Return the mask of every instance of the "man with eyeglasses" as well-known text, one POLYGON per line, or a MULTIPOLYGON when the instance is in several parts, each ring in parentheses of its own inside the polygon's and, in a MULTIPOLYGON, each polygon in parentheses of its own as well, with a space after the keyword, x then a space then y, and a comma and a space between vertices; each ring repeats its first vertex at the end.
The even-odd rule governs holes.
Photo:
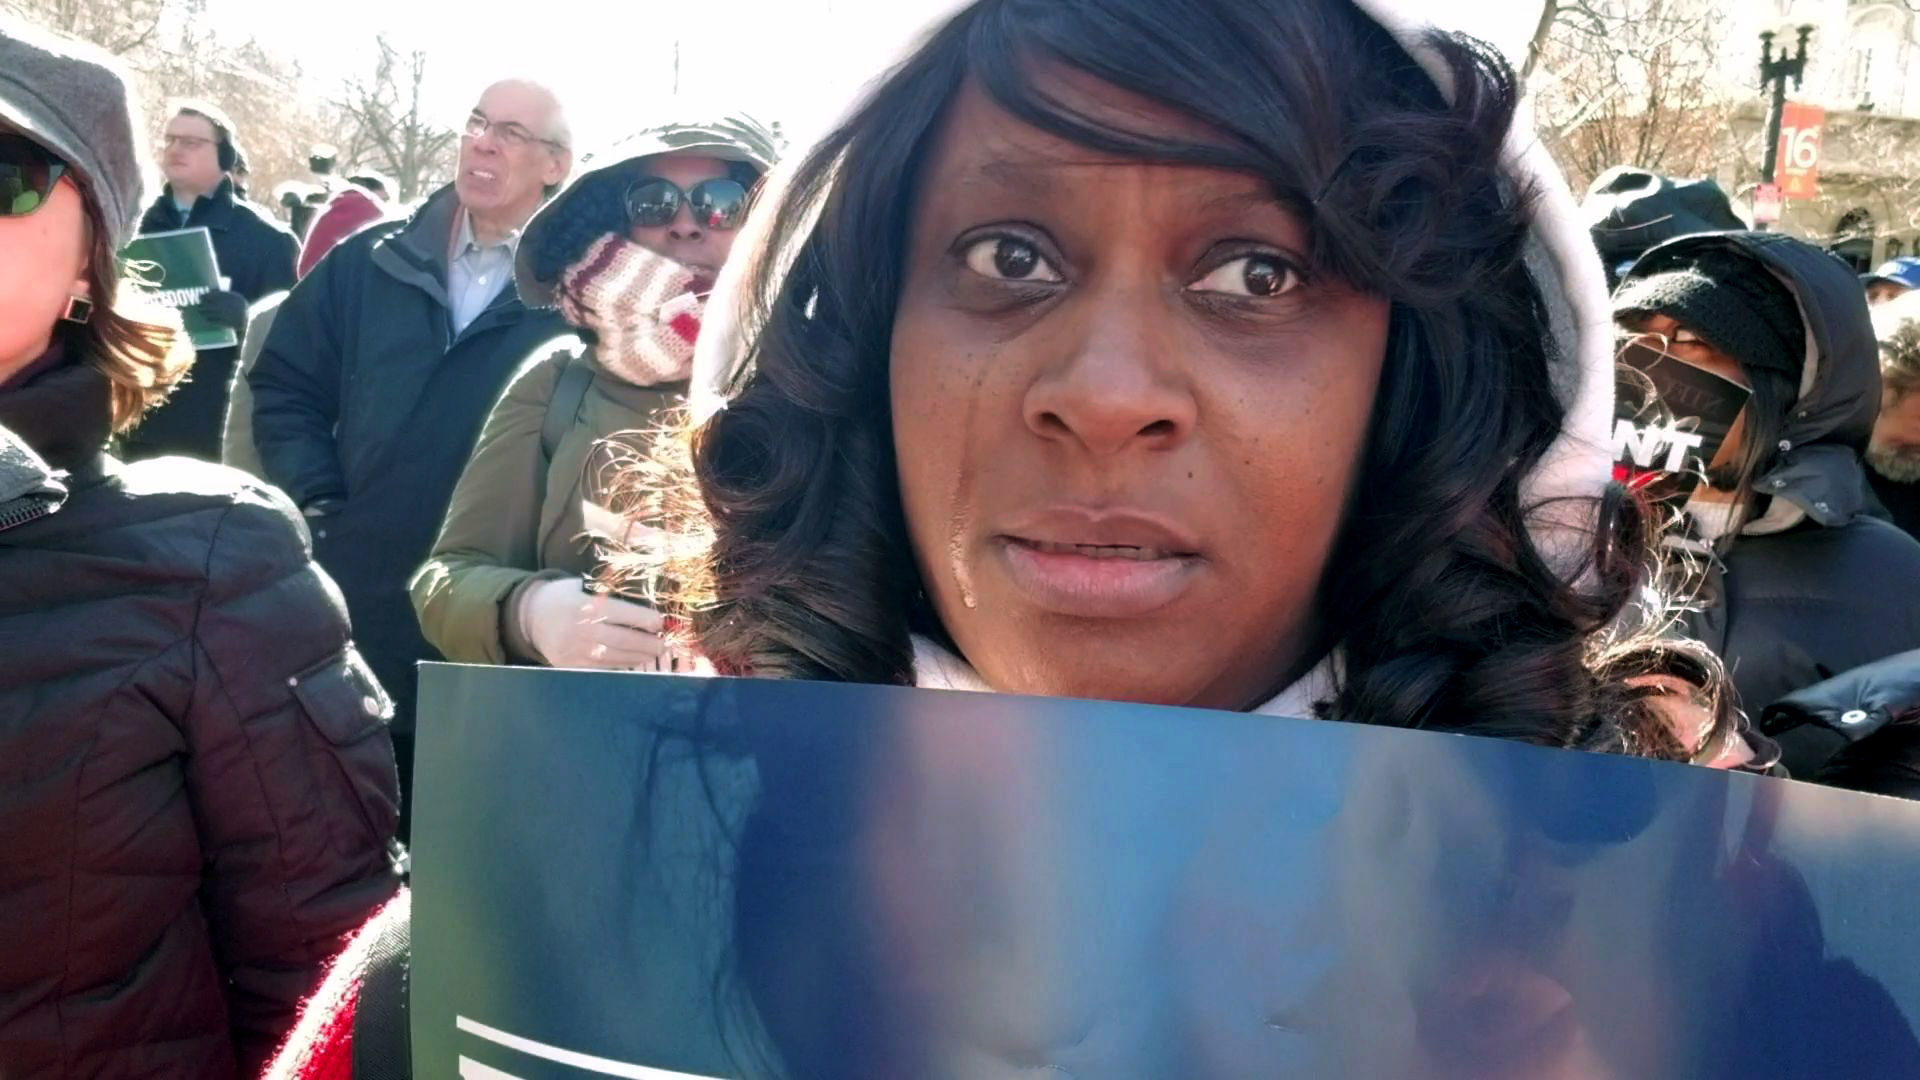
MULTIPOLYGON (((141 219, 140 234, 205 227, 209 232, 220 272, 228 287, 207 293, 195 306, 208 320, 245 336, 251 304, 293 287, 299 245, 290 231, 242 197, 234 176, 243 159, 232 122, 218 107, 202 102, 178 101, 164 130, 161 162, 167 186, 141 219)), ((177 454, 219 462, 227 398, 240 351, 235 346, 199 350, 190 379, 125 439, 125 450, 130 460, 177 454)))
POLYGON ((282 305, 248 382, 253 394, 254 437, 267 479, 284 489, 309 518, 317 557, 347 597, 357 642, 397 705, 393 733, 404 791, 410 791, 416 662, 438 658, 421 634, 406 590, 409 577, 430 552, 453 490, 494 401, 520 362, 568 329, 555 311, 528 309, 514 288, 512 266, 522 227, 571 169, 570 137, 560 103, 547 88, 514 79, 488 87, 466 120, 455 175, 408 220, 376 224, 344 241, 322 258, 282 305))

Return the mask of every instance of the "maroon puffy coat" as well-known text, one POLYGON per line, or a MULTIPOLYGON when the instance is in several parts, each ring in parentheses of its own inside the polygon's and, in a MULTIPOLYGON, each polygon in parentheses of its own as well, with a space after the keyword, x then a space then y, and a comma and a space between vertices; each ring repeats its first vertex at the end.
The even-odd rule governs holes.
MULTIPOLYGON (((218 1080, 257 1075, 342 939, 397 889, 387 847, 396 821, 397 777, 385 725, 389 702, 351 646, 339 593, 313 563, 301 519, 281 494, 222 467, 172 458, 125 467, 103 454, 108 386, 91 369, 69 364, 0 394, 0 423, 64 475, 65 504, 43 494, 0 504, 0 1076, 218 1080)), ((23 459, 15 447, 10 470, 18 493, 23 459)))

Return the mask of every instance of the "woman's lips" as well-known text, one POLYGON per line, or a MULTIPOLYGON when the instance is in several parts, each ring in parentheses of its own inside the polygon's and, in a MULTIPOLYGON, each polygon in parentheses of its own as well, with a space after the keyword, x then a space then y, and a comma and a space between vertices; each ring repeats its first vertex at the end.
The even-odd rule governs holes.
POLYGON ((1484 1077, 1542 1077, 1555 1075, 1554 1068, 1571 1050, 1579 1029, 1572 996, 1561 984, 1516 957, 1505 954, 1484 960, 1419 1002, 1417 1027, 1420 1043, 1436 1063, 1450 1074, 1484 1077))
POLYGON ((1144 616, 1175 601, 1193 585, 1201 561, 1197 556, 1154 546, 1112 543, 1094 544, 1004 536, 996 538, 996 553, 1014 587, 1038 608, 1060 615, 1102 619, 1123 619, 1144 616))

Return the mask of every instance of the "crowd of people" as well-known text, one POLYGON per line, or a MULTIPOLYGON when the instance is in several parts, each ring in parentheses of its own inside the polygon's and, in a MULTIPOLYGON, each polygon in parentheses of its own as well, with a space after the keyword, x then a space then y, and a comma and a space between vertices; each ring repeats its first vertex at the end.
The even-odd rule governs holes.
POLYGON ((563 102, 540 83, 504 77, 474 100, 452 181, 409 209, 357 170, 293 230, 235 185, 243 134, 212 102, 170 105, 158 162, 167 186, 147 204, 144 114, 110 60, 75 41, 0 19, 0 907, 0 1075, 340 1078, 354 1073, 355 987, 384 937, 403 934, 420 661, 828 680, 1173 704, 1471 734, 1758 772, 1920 799, 1920 260, 1895 260, 1864 279, 1804 240, 1748 230, 1715 185, 1619 168, 1577 201, 1517 114, 1519 87, 1499 56, 1379 1, 974 0, 953 12, 815 144, 792 152, 745 114, 658 118, 578 159, 563 102), (1685 483, 1635 483, 1617 466, 1616 397, 1648 384, 1648 408, 1722 409, 1727 419, 1685 483), (208 229, 223 280, 195 309, 238 343, 197 351, 120 251, 136 234, 208 229))

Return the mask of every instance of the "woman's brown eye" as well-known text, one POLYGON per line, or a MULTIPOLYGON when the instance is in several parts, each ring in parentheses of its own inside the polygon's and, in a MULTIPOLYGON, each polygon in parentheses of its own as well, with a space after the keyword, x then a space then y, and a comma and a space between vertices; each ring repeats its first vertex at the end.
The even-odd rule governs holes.
POLYGON ((1033 244, 1013 237, 986 237, 971 244, 965 254, 966 265, 973 271, 989 278, 1016 281, 1036 281, 1057 282, 1062 280, 1055 268, 1041 255, 1033 244))
POLYGON ((1188 287, 1193 290, 1256 297, 1277 297, 1293 290, 1300 283, 1297 273, 1281 259, 1273 256, 1254 254, 1240 257, 1227 261, 1188 287))

